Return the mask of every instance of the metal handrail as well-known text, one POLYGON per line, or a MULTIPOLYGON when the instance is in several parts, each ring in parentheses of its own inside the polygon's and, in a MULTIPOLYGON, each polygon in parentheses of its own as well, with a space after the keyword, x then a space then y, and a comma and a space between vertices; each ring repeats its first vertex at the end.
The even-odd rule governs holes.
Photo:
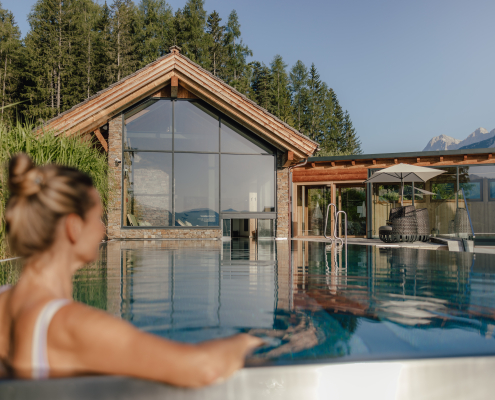
MULTIPOLYGON (((329 211, 329 210, 332 205, 335 209, 335 211, 334 215, 336 215, 337 209, 336 205, 332 203, 329 203, 327 207, 325 222, 324 232, 324 236, 326 239, 330 239, 332 241, 336 239, 335 235, 333 235, 329 238, 327 235, 327 230, 329 211)), ((334 232, 335 234, 335 229, 334 232)))
POLYGON ((340 241, 341 245, 345 244, 347 248, 347 215, 345 211, 337 211, 336 205, 332 203, 328 203, 325 219, 324 237, 332 242, 336 241, 340 241), (344 239, 340 238, 337 233, 338 221, 338 215, 343 213, 345 221, 345 235, 344 239), (327 236, 328 220, 330 209, 333 206, 335 210, 334 214, 334 227, 333 234, 329 237, 327 236))

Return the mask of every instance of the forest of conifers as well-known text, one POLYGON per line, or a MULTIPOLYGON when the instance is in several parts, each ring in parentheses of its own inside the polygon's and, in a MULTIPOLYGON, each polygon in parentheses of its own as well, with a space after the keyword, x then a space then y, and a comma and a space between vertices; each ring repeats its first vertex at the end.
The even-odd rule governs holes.
POLYGON ((269 65, 251 60, 254 54, 242 39, 239 18, 234 9, 224 22, 216 11, 207 13, 204 0, 187 0, 184 6, 174 12, 165 0, 140 0, 137 4, 130 0, 113 0, 100 4, 93 0, 37 0, 28 17, 30 29, 23 39, 12 12, 0 7, 0 117, 3 124, 12 124, 16 121, 38 123, 50 119, 169 52, 169 46, 178 45, 182 53, 287 123, 319 143, 322 150, 318 155, 361 154, 360 143, 348 112, 343 110, 333 89, 322 81, 314 64, 307 67, 300 59, 290 69, 280 55, 275 55, 269 65), (19 102, 16 106, 4 107, 19 102))

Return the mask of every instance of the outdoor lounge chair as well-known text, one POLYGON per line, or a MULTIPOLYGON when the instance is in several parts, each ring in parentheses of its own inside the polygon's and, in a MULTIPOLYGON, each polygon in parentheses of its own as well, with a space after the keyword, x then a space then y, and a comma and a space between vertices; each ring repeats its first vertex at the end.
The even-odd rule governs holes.
POLYGON ((379 228, 379 238, 386 243, 397 242, 413 242, 419 240, 424 241, 428 241, 429 237, 429 228, 428 209, 417 209, 413 206, 397 207, 390 210, 388 225, 379 228))

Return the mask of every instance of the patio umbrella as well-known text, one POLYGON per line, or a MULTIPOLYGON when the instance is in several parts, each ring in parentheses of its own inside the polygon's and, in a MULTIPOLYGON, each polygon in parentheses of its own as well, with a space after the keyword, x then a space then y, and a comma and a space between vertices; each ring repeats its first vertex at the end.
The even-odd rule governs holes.
POLYGON ((445 172, 446 171, 441 170, 405 164, 402 163, 376 172, 364 183, 394 183, 401 182, 401 206, 403 206, 404 182, 425 182, 445 172))

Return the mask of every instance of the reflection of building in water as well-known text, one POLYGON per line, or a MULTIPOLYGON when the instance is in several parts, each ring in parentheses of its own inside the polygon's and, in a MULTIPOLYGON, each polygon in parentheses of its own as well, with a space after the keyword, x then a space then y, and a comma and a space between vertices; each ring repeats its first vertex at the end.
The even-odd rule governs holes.
POLYGON ((290 274, 287 242, 244 240, 234 240, 226 242, 216 241, 197 241, 117 242, 108 244, 107 263, 108 285, 107 298, 108 310, 132 322, 142 329, 181 340, 194 340, 194 329, 208 329, 211 337, 233 333, 242 326, 273 329, 276 307, 288 308, 290 303, 290 274))
POLYGON ((489 261, 490 255, 476 255, 476 259, 469 253, 439 252, 414 249, 384 248, 350 245, 349 249, 347 270, 345 266, 345 257, 324 243, 295 241, 292 256, 295 269, 294 285, 296 289, 294 301, 297 306, 306 307, 316 304, 334 316, 339 315, 393 321, 403 325, 448 326, 456 326, 460 321, 457 317, 463 315, 469 318, 485 317, 491 319, 495 319, 495 302, 492 295, 494 282, 478 278, 482 272, 493 274, 495 267, 489 261), (327 256, 327 264, 323 268, 320 257, 312 257, 318 252, 327 256))

